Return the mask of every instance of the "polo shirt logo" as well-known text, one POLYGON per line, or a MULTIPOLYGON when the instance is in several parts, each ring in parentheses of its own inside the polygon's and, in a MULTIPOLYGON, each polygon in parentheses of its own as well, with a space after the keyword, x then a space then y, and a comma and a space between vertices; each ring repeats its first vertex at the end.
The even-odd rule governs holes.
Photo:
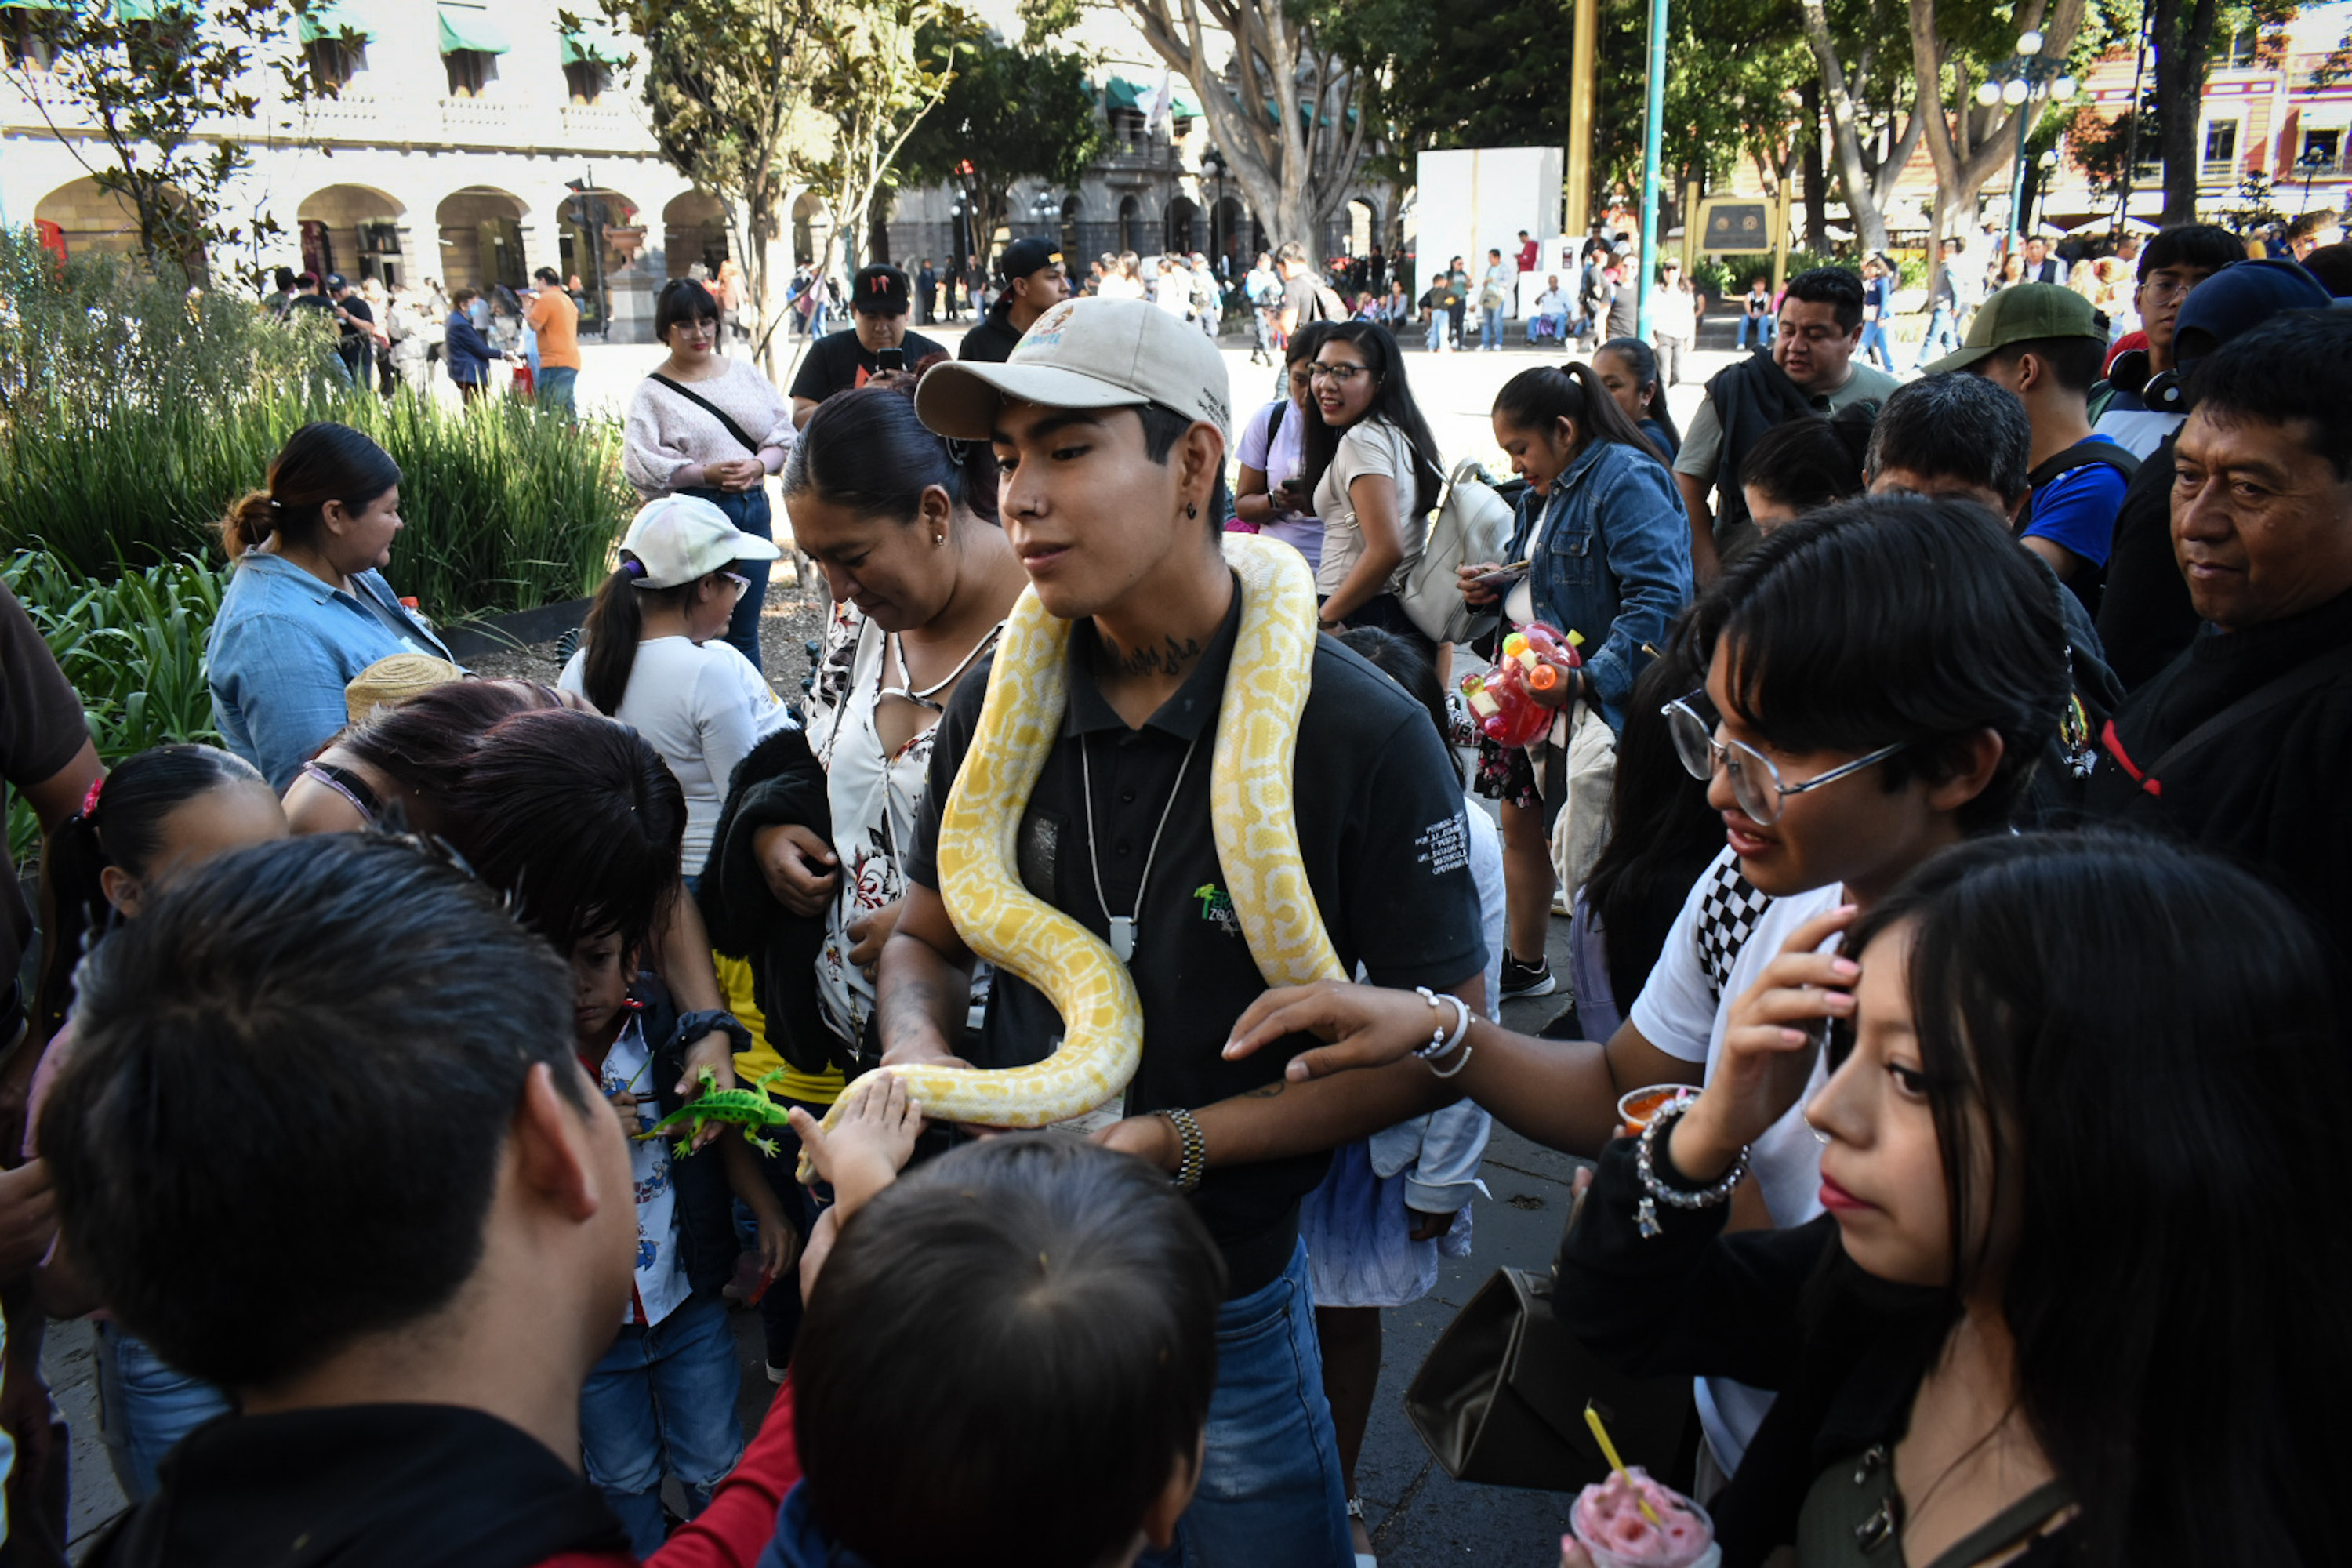
POLYGON ((1234 908, 1227 892, 1211 882, 1195 888, 1192 897, 1201 903, 1201 919, 1214 924, 1230 936, 1239 937, 1243 934, 1234 908))

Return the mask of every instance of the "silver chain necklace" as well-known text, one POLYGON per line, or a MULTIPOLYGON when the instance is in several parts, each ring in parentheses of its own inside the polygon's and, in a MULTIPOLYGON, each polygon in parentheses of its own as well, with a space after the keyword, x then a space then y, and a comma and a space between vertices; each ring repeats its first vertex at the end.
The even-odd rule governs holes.
POLYGON ((1157 849, 1199 740, 1197 732, 1188 746, 1151 839, 1138 888, 1133 912, 1124 916, 1114 914, 1108 905, 1099 873, 1098 854, 1092 807, 1092 792, 1088 737, 1081 735, 1081 759, 1089 867, 1097 900, 1108 923, 1108 944, 1122 964, 1130 962, 1136 946, 1137 927, 1157 849))

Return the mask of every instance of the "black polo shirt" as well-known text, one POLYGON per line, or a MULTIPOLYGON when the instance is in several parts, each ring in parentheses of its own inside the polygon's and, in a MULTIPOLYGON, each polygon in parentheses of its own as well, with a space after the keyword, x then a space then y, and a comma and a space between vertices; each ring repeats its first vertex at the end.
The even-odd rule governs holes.
MULTIPOLYGON (((877 371, 877 356, 866 348, 854 328, 829 334, 816 342, 804 358, 790 389, 791 396, 820 403, 837 393, 862 386, 877 371)), ((918 332, 905 332, 900 344, 907 370, 913 371, 929 356, 948 354, 944 346, 918 332)))
MULTIPOLYGON (((1265 987, 1234 917, 1212 836, 1210 773, 1216 720, 1239 623, 1238 592, 1216 637, 1181 688, 1139 729, 1129 730, 1095 685, 1096 635, 1090 621, 1074 626, 1069 655, 1070 709, 1022 819, 1018 867, 1026 888, 1103 936, 1112 913, 1132 913, 1156 827, 1175 792, 1139 914, 1131 968, 1145 1018, 1143 1061, 1126 1096, 1129 1114, 1204 1106, 1279 1080, 1290 1058, 1319 1042, 1300 1034, 1234 1063, 1220 1055, 1235 1018, 1265 987), (1081 751, 1091 769, 1096 856, 1088 828, 1081 751)), ((1340 963, 1382 985, 1450 987, 1484 970, 1486 957, 1460 783, 1425 710, 1388 678, 1329 637, 1318 637, 1296 754, 1294 795, 1302 860, 1340 963)), ((1227 1255, 1235 1296, 1266 1283, 1289 1259, 1299 1199, 1324 1177, 1328 1153, 1211 1169, 1195 1197, 1197 1210, 1227 1255)), ((940 810, 972 737, 987 684, 985 673, 961 682, 939 725, 907 877, 935 889, 940 810)), ((1003 1068, 1044 1059, 1063 1033, 1059 1017, 1045 995, 1017 977, 997 975, 975 1066, 1003 1068)))

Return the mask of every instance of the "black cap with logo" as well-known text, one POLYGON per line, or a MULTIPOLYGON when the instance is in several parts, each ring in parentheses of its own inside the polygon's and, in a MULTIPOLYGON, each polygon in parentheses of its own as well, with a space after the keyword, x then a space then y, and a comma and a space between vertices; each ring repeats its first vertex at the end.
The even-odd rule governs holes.
POLYGON ((1013 241, 1001 253, 998 262, 999 276, 1006 284, 1060 263, 1065 259, 1058 247, 1044 239, 1030 237, 1013 241))
POLYGON ((875 263, 861 269, 853 278, 851 305, 855 312, 877 315, 905 315, 909 310, 909 288, 905 275, 894 266, 875 263))

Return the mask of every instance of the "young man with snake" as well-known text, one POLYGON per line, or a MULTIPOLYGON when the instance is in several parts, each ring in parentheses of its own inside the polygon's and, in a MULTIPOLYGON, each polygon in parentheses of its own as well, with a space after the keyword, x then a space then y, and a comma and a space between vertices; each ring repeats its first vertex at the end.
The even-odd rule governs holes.
POLYGON ((918 412, 940 435, 992 444, 1003 469, 1002 522, 1032 582, 982 679, 965 680, 940 724, 899 923, 880 960, 878 1014, 886 1065, 938 1119, 1030 1126, 1123 1098, 1126 1117, 1099 1136, 1175 1175, 1217 1241, 1228 1274, 1202 1488, 1164 1563, 1347 1565, 1353 1559, 1297 1226, 1298 1201, 1322 1177, 1332 1145, 1385 1126, 1401 1094, 1381 1072, 1312 1085, 1313 1117, 1291 1115, 1280 1047, 1245 1062, 1222 1057, 1236 1018, 1270 984, 1362 972, 1381 984, 1424 987, 1440 1039, 1483 1001, 1484 944, 1459 786, 1424 713, 1393 683, 1313 626, 1313 592, 1302 568, 1251 538, 1220 533, 1229 378, 1214 347, 1145 302, 1066 300, 1034 324, 1007 363, 936 366, 918 389, 918 412), (984 1029, 966 1044, 964 981, 977 952, 999 965, 984 1029))

